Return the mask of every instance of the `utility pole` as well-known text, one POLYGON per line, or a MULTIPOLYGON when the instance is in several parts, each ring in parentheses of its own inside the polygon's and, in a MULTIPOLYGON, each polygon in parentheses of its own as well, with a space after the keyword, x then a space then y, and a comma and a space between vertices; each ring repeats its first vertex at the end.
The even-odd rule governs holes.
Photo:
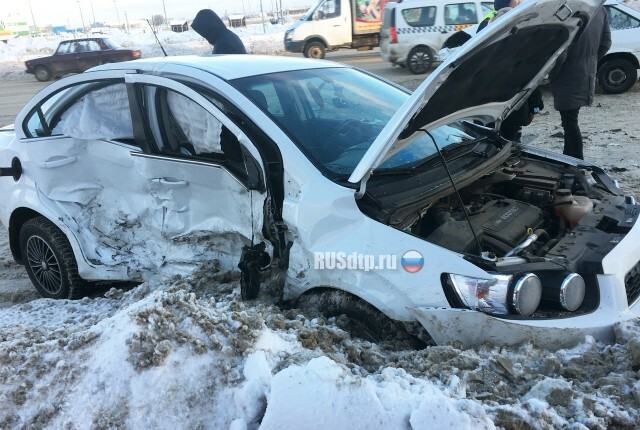
POLYGON ((262 0, 260 0, 260 6, 261 16, 263 28, 263 31, 266 35, 266 27, 264 19, 264 15, 263 8, 262 0))
POLYGON ((37 33, 38 31, 36 22, 34 17, 33 10, 31 5, 31 1, 29 0, 28 1, 28 2, 31 14, 34 27, 34 30, 37 35, 37 33))
POLYGON ((168 28, 169 24, 168 22, 166 9, 165 2, 166 1, 162 0, 163 8, 164 12, 165 24, 165 28, 168 28))
POLYGON ((95 25, 96 22, 94 9, 93 5, 92 0, 90 0, 90 3, 92 12, 93 24, 95 25))
POLYGON ((129 33, 130 29, 128 19, 127 13, 126 11, 124 12, 125 16, 126 28, 126 32, 129 33))
POLYGON ((113 0, 113 1, 116 11, 118 23, 118 28, 121 29, 121 22, 119 16, 119 14, 117 6, 116 0, 113 0))
POLYGON ((80 4, 80 0, 77 0, 77 1, 79 8, 81 17, 82 25, 82 31, 84 34, 85 30, 85 24, 81 8, 80 4))

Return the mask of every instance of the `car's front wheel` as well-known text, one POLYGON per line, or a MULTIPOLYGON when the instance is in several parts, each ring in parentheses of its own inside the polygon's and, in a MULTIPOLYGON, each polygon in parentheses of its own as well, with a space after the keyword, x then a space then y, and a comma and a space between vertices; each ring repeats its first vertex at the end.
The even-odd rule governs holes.
POLYGON ((34 75, 38 81, 43 82, 45 82, 51 79, 52 75, 51 71, 46 67, 44 66, 37 66, 34 71, 34 75))
POLYGON ((65 299, 74 299, 82 297, 86 292, 86 282, 82 280, 78 274, 77 265, 72 248, 65 235, 52 223, 44 217, 36 217, 25 222, 20 231, 20 248, 27 272, 36 289, 44 298, 65 299))
POLYGON ((373 342, 401 340, 408 341, 414 341, 401 324, 392 320, 374 307, 358 297, 346 292, 338 290, 323 290, 323 291, 307 293, 299 298, 296 305, 310 316, 341 317, 343 328, 355 337, 373 342))
POLYGON ((607 93, 617 94, 625 92, 631 88, 637 82, 637 69, 628 59, 618 58, 605 61, 598 69, 598 81, 603 90, 607 93))
POLYGON ((433 63, 434 59, 434 55, 430 48, 424 46, 420 46, 412 49, 409 53, 406 61, 407 67, 412 73, 417 74, 422 74, 426 73, 433 63))
POLYGON ((318 59, 322 59, 325 57, 326 49, 324 45, 320 42, 311 42, 306 45, 304 52, 304 56, 308 58, 318 59))

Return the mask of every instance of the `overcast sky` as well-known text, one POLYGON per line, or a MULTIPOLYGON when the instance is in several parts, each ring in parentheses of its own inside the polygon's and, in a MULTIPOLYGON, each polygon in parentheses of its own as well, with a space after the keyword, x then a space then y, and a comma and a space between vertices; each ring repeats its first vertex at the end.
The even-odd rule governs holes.
MULTIPOLYGON (((238 13, 251 12, 256 13, 260 11, 260 0, 163 0, 98 0, 53 0, 0 0, 0 18, 6 22, 18 21, 25 21, 32 26, 34 18, 38 26, 51 24, 77 26, 81 25, 81 9, 85 25, 89 25, 94 19, 99 22, 124 22, 126 18, 132 20, 148 18, 156 14, 164 15, 163 2, 168 19, 192 19, 199 9, 210 8, 221 15, 238 13), (30 10, 30 4, 33 11, 33 19, 30 10)), ((312 4, 315 0, 282 0, 282 8, 304 8, 312 4)), ((280 0, 261 0, 265 12, 271 12, 280 0)))

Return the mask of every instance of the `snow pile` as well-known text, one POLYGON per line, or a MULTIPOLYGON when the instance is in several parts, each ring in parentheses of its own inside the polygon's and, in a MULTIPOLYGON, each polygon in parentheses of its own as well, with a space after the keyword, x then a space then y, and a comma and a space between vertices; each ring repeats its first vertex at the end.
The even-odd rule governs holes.
POLYGON ((617 344, 604 346, 588 339, 576 348, 552 353, 527 345, 517 348, 483 347, 464 351, 455 345, 433 346, 417 351, 400 344, 377 345, 350 337, 339 319, 308 318, 298 309, 281 309, 277 304, 278 291, 270 281, 256 302, 240 302, 237 273, 220 271, 214 261, 185 278, 178 276, 161 283, 147 283, 126 291, 112 289, 101 297, 73 302, 39 299, 0 311, 0 428, 159 428, 304 429, 351 428, 355 429, 508 428, 633 428, 640 419, 640 323, 617 326, 617 344))
MULTIPOLYGON (((18 37, 10 40, 6 43, 0 43, 0 79, 15 79, 24 75, 25 68, 24 61, 35 58, 53 55, 60 41, 74 37, 69 34, 61 34, 56 36, 38 37, 18 37)), ((290 24, 278 24, 274 25, 267 23, 264 31, 262 25, 255 25, 238 29, 233 29, 240 37, 249 53, 256 54, 284 54, 284 32, 290 24)), ((193 30, 181 33, 176 33, 169 31, 159 31, 157 36, 168 55, 209 54, 212 50, 212 46, 193 30)), ((138 31, 134 33, 114 32, 104 36, 109 37, 122 47, 142 50, 142 58, 156 57, 164 55, 153 34, 150 30, 143 32, 138 31)))

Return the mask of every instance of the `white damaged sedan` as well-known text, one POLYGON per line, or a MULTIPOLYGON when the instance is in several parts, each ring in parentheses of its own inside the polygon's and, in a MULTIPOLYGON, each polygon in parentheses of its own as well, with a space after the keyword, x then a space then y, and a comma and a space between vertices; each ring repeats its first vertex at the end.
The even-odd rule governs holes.
POLYGON ((0 220, 7 229, 14 259, 25 266, 34 285, 45 298, 78 298, 90 292, 95 281, 117 280, 134 281, 187 272, 207 261, 218 260, 223 268, 240 268, 243 298, 257 297, 263 270, 281 271, 283 300, 333 315, 345 314, 374 339, 385 339, 398 329, 425 330, 437 342, 517 344, 528 340, 547 348, 569 347, 589 335, 604 341, 612 340, 614 323, 640 317, 640 208, 602 169, 579 160, 506 141, 496 133, 502 120, 525 99, 601 3, 596 0, 542 0, 526 2, 493 24, 443 63, 414 93, 352 67, 326 61, 260 56, 171 57, 105 65, 51 84, 26 105, 11 128, 0 130, 0 220), (495 123, 495 130, 478 125, 495 123))

